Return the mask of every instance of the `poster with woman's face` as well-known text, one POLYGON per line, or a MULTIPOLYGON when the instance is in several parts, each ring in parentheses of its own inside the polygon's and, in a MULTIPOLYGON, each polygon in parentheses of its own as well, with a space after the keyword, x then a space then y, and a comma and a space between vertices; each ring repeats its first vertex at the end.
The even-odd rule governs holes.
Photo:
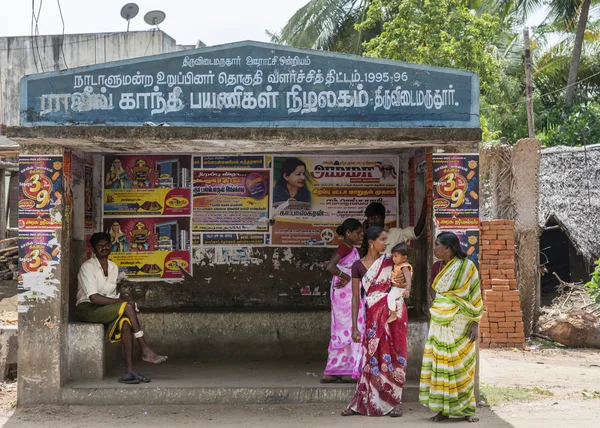
POLYGON ((300 246, 311 245, 335 245, 339 244, 335 231, 338 225, 348 218, 355 218, 361 222, 365 219, 364 211, 371 202, 380 202, 386 209, 386 226, 392 226, 396 223, 398 211, 397 201, 398 161, 397 156, 382 155, 367 156, 329 155, 310 156, 301 155, 297 156, 274 156, 273 161, 273 185, 270 217, 276 221, 272 229, 272 245, 300 246))

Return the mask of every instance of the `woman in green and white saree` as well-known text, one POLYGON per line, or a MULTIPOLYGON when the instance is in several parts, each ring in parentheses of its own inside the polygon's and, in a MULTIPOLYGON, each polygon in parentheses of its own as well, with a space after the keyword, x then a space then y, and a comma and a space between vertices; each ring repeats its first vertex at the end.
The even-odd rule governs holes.
POLYGON ((434 250, 435 257, 441 260, 444 266, 434 279, 432 286, 436 295, 430 310, 431 319, 428 336, 424 352, 420 382, 419 401, 432 410, 438 412, 431 420, 436 422, 453 417, 463 417, 469 422, 477 422, 474 392, 474 385, 476 358, 476 350, 475 343, 479 334, 479 323, 483 310, 478 273, 474 264, 466 258, 466 254, 462 250, 457 236, 450 232, 442 232, 436 239, 434 250))

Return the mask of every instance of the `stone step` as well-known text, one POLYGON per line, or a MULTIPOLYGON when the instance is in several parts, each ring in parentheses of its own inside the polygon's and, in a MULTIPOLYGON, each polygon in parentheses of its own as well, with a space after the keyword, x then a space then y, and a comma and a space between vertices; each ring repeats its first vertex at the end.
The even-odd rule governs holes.
MULTIPOLYGON (((159 365, 137 364, 136 370, 152 378, 152 382, 144 384, 126 385, 117 382, 117 378, 122 374, 122 367, 103 380, 82 380, 72 381, 62 386, 62 400, 63 404, 96 405, 141 404, 152 405, 170 404, 177 405, 210 404, 289 404, 312 403, 340 403, 340 409, 349 402, 355 391, 355 383, 319 384, 321 373, 315 370, 322 369, 323 363, 291 362, 282 361, 270 362, 207 362, 199 363, 175 361, 159 365)), ((418 381, 408 381, 405 386, 403 397, 405 402, 418 401, 418 381)))

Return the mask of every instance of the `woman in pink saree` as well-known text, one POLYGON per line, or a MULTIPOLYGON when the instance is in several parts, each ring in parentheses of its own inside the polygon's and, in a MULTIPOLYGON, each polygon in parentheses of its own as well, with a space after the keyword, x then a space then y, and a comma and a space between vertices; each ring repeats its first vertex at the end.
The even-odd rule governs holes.
POLYGON ((408 320, 406 307, 403 302, 398 308, 396 320, 387 324, 388 313, 387 296, 392 283, 393 260, 391 255, 380 255, 386 248, 387 235, 383 228, 373 226, 366 231, 369 247, 367 255, 353 265, 352 273, 353 293, 353 340, 358 343, 362 341, 364 352, 362 372, 356 388, 355 394, 342 416, 348 416, 359 414, 373 416, 381 416, 388 415, 392 417, 402 416, 401 401, 406 372, 408 320), (365 291, 366 311, 366 330, 363 337, 358 327, 361 289, 365 291))
MULTIPOLYGON (((362 224, 357 219, 347 219, 337 228, 336 232, 343 237, 344 242, 336 249, 327 266, 327 270, 333 275, 330 294, 331 298, 331 336, 328 351, 327 365, 320 383, 328 383, 345 382, 344 376, 351 376, 355 378, 360 377, 362 348, 360 344, 352 341, 352 290, 350 285, 352 265, 360 258, 356 245, 362 242, 363 236, 362 224)), ((361 309, 357 318, 356 325, 360 332, 364 332, 364 309, 361 309)))

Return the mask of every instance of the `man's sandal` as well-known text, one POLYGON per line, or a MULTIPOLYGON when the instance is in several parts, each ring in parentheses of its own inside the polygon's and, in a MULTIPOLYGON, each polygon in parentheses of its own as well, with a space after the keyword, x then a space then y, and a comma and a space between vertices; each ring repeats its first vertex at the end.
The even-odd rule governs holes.
POLYGON ((341 376, 333 376, 329 379, 327 379, 321 378, 320 381, 321 384, 338 383, 347 383, 346 379, 345 381, 341 376))
POLYGON ((134 371, 135 372, 131 372, 139 381, 143 383, 147 383, 151 382, 151 380, 150 378, 139 373, 134 371))
POLYGON ((133 373, 129 372, 125 374, 120 378, 118 380, 119 383, 130 384, 138 384, 141 382, 140 381, 133 373))

